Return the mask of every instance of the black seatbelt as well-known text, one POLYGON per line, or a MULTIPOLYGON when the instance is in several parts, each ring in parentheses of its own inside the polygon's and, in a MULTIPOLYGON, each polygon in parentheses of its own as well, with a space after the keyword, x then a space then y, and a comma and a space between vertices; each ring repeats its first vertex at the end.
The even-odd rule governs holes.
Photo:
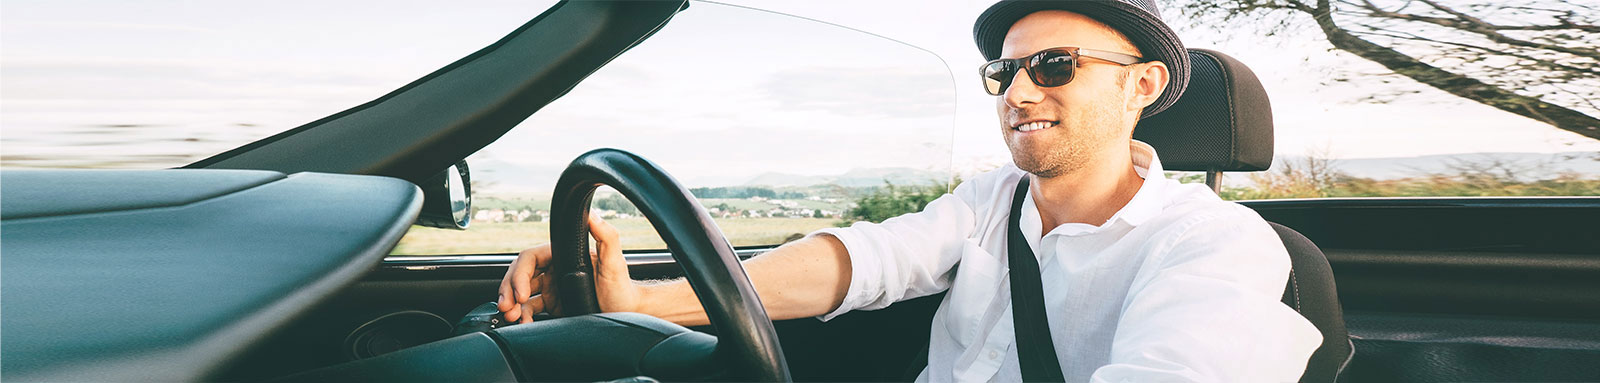
POLYGON ((1014 332, 1023 380, 1027 382, 1064 382, 1064 376, 1056 354, 1046 316, 1039 265, 1019 226, 1023 202, 1029 189, 1030 177, 1025 174, 1018 184, 1013 197, 1009 220, 1009 233, 1007 241, 1014 332))

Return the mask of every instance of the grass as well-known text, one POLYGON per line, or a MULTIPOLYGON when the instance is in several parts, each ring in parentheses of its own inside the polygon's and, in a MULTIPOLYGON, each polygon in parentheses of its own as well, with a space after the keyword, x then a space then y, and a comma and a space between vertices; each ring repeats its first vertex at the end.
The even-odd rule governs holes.
MULTIPOLYGON (((413 226, 391 254, 398 255, 481 254, 513 253, 549 241, 549 222, 519 222, 515 223, 473 223, 469 230, 462 231, 413 226)), ((821 218, 733 218, 717 220, 717 224, 732 244, 738 246, 779 244, 795 234, 803 235, 819 229, 833 226, 837 220, 821 218)), ((640 218, 607 220, 621 232, 624 249, 664 249, 665 245, 646 219, 640 218)))
POLYGON ((1247 200, 1293 198, 1405 197, 1478 197, 1501 196, 1600 196, 1600 180, 1571 174, 1548 179, 1533 181, 1520 181, 1507 177, 1490 177, 1470 175, 1419 177, 1389 180, 1378 180, 1339 175, 1322 181, 1283 177, 1278 175, 1256 176, 1258 185, 1253 187, 1229 187, 1225 185, 1220 195, 1226 200, 1247 200))

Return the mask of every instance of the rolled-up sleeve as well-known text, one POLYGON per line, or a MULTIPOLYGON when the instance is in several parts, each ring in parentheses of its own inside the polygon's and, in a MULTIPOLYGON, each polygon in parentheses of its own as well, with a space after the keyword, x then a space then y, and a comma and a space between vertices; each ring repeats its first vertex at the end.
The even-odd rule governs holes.
POLYGON ((974 226, 974 212, 967 202, 957 196, 957 194, 947 194, 930 203, 921 211, 889 219, 881 223, 858 222, 847 228, 830 228, 817 231, 811 235, 831 235, 839 239, 847 249, 851 265, 850 286, 843 301, 837 309, 818 318, 825 321, 849 311, 881 309, 899 301, 933 294, 948 289, 952 277, 950 272, 959 259, 963 242, 974 226))
POLYGON ((1290 270, 1289 256, 1275 232, 1253 212, 1238 207, 1208 215, 1175 228, 1178 234, 1157 245, 1157 257, 1149 258, 1146 268, 1155 271, 1146 278, 1137 279, 1128 297, 1113 340, 1109 364, 1094 371, 1092 382, 1190 381, 1201 382, 1286 382, 1298 380, 1310 355, 1322 341, 1315 326, 1280 301, 1290 270))

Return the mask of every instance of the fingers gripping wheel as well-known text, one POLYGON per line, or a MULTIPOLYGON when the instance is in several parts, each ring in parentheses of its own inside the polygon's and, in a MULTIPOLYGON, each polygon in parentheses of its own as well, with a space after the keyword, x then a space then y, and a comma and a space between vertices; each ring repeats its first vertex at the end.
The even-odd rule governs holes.
POLYGON ((611 186, 635 204, 662 237, 698 297, 718 335, 716 357, 738 367, 741 380, 791 381, 774 328, 731 246, 710 217, 689 192, 656 165, 634 154, 614 149, 598 149, 581 155, 571 163, 558 180, 552 202, 551 230, 552 268, 560 304, 555 316, 573 316, 599 312, 588 240, 589 234, 586 218, 594 191, 602 184, 611 186))

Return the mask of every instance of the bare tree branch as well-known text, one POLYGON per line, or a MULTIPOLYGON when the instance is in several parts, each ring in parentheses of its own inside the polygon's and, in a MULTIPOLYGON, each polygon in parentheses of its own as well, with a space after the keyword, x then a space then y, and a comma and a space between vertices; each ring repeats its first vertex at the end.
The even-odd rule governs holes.
POLYGON ((1561 63, 1504 50, 1498 50, 1470 44, 1433 39, 1402 31, 1392 31, 1363 24, 1359 24, 1376 32, 1351 31, 1352 34, 1365 35, 1373 35, 1408 40, 1426 42, 1459 47, 1473 50, 1488 54, 1503 55, 1531 61, 1546 67, 1550 70, 1579 72, 1596 70, 1598 68, 1581 68, 1561 63))
MULTIPOLYGON (((1418 0, 1439 10, 1457 17, 1458 21, 1448 24, 1439 24, 1445 26, 1452 27, 1480 34, 1496 42, 1511 45, 1543 49, 1571 54, 1600 60, 1600 52, 1592 49, 1578 49, 1549 44, 1544 44, 1512 38, 1498 32, 1495 25, 1440 4, 1432 0, 1418 0)), ((1423 18, 1419 17, 1414 20, 1438 24, 1437 18, 1423 18)), ((1407 16, 1416 16, 1412 15, 1397 14, 1407 16)))
POLYGON ((1499 30, 1522 30, 1541 31, 1564 30, 1577 30, 1587 32, 1600 33, 1600 25, 1587 25, 1568 23, 1564 23, 1552 25, 1530 25, 1526 26, 1506 25, 1496 25, 1492 28, 1499 30))
MULTIPOLYGON (((1335 48, 1385 67, 1389 72, 1454 95, 1600 140, 1600 90, 1600 35, 1589 31, 1597 20, 1593 5, 1555 2, 1548 6, 1509 6, 1489 0, 1189 0, 1182 9, 1193 17, 1217 16, 1228 22, 1213 25, 1241 25, 1235 19, 1251 17, 1274 21, 1270 34, 1292 27, 1298 17, 1307 15, 1335 48)), ((1416 92, 1412 91, 1376 90, 1361 102, 1387 102, 1416 92)), ((1370 80, 1374 74, 1357 72, 1352 68, 1337 68, 1335 81, 1370 80)))
MULTIPOLYGON (((1429 65, 1396 50, 1375 44, 1359 37, 1338 25, 1333 18, 1330 0, 1318 0, 1318 4, 1311 16, 1335 48, 1351 53, 1384 66, 1395 72, 1432 87, 1509 112, 1533 119, 1592 138, 1600 139, 1600 120, 1577 111, 1543 101, 1538 98, 1520 95, 1475 79, 1429 65)), ((1428 2, 1432 0, 1418 0, 1428 2)))
POLYGON ((1600 32, 1600 26, 1573 24, 1569 22, 1555 25, 1525 26, 1510 26, 1493 24, 1436 3, 1430 0, 1419 0, 1429 5, 1458 18, 1446 18, 1396 12, 1385 10, 1369 1, 1363 1, 1359 6, 1369 12, 1368 16, 1422 22, 1472 32, 1486 37, 1495 42, 1511 45, 1556 51, 1600 60, 1600 51, 1567 47, 1551 44, 1544 44, 1510 37, 1498 32, 1502 30, 1526 30, 1541 31, 1571 29, 1595 32, 1600 32))
POLYGON ((1579 100, 1585 102, 1590 107, 1597 110, 1600 110, 1600 104, 1596 104, 1590 97, 1573 92, 1555 84, 1547 84, 1552 88, 1556 89, 1562 93, 1573 96, 1579 100))

